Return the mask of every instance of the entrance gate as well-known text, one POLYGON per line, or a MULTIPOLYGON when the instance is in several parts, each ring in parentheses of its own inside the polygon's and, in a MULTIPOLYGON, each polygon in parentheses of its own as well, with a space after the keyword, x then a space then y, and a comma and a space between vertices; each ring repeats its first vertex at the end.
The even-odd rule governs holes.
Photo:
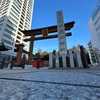
MULTIPOLYGON (((28 62, 30 65, 32 61, 32 57, 33 53, 32 55, 33 49, 34 41, 47 39, 56 38, 58 37, 58 34, 48 36, 48 34, 50 34, 56 32, 57 32, 57 25, 53 26, 45 27, 42 28, 31 30, 22 31, 26 38, 26 36, 31 36, 31 38, 24 39, 25 42, 30 41, 30 46, 28 56, 28 62), (42 33, 42 36, 40 37, 36 37, 36 35, 41 35, 42 33)), ((75 22, 73 20, 72 22, 66 23, 64 24, 65 30, 69 30, 73 27, 75 22)), ((65 36, 71 36, 72 35, 70 31, 69 33, 65 33, 65 36)))

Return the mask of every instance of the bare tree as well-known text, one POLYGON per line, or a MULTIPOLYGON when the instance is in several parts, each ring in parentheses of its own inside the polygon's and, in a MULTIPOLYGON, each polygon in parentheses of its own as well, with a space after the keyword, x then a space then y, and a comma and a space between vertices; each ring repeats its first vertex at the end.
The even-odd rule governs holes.
POLYGON ((39 47, 38 50, 38 54, 39 52, 41 56, 42 52, 42 51, 39 47))

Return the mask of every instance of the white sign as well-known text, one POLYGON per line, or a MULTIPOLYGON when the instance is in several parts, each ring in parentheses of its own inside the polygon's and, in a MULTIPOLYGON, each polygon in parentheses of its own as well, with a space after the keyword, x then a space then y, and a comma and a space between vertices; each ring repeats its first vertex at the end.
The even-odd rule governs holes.
POLYGON ((59 46, 59 50, 60 54, 65 53, 66 55, 67 51, 66 38, 65 34, 65 30, 63 16, 63 12, 61 11, 57 11, 57 24, 58 36, 59 46))

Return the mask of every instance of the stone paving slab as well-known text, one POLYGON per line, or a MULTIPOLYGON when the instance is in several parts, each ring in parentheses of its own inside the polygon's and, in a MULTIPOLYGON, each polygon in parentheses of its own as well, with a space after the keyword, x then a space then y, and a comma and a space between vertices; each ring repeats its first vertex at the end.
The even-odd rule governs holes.
POLYGON ((10 69, 4 69, 0 70, 0 100, 99 100, 100 98, 100 75, 99 77, 100 70, 97 70, 100 68, 88 69, 70 69, 72 70, 66 69, 67 70, 59 69, 48 69, 48 67, 41 68, 39 69, 33 68, 30 66, 28 66, 24 69, 18 68, 10 69))

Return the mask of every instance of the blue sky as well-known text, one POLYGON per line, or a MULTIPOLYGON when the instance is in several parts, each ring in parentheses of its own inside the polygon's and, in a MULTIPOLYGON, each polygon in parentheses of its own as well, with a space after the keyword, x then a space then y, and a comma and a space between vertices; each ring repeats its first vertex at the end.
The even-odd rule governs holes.
MULTIPOLYGON (((90 39, 91 39, 87 23, 98 1, 99 0, 35 0, 34 5, 33 15, 32 20, 32 29, 35 29, 49 26, 56 25, 57 23, 56 15, 56 11, 61 10, 63 11, 64 22, 66 23, 67 22, 75 21, 75 24, 74 27, 69 31, 72 32, 72 36, 68 37, 66 37, 67 44, 67 48, 70 48, 74 46, 74 45, 77 46, 79 44, 84 46, 87 47, 87 44, 90 39)), ((39 47, 43 51, 45 51, 52 52, 54 49, 58 51, 58 39, 56 38, 57 39, 53 39, 45 40, 35 41, 34 46, 34 52, 32 53, 36 53, 39 47)))

